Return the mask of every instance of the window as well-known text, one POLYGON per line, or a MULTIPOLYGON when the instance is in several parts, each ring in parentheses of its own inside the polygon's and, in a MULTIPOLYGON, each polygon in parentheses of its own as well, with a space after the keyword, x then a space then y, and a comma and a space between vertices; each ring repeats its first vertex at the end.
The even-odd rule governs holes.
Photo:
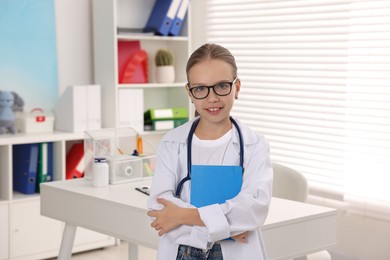
POLYGON ((390 1, 327 0, 308 1, 211 0, 207 0, 206 32, 208 41, 218 43, 230 49, 235 56, 238 66, 238 75, 242 82, 242 88, 232 114, 265 135, 270 142, 272 159, 303 172, 309 181, 311 199, 324 201, 329 206, 346 206, 348 211, 371 216, 390 219, 390 31, 390 1))

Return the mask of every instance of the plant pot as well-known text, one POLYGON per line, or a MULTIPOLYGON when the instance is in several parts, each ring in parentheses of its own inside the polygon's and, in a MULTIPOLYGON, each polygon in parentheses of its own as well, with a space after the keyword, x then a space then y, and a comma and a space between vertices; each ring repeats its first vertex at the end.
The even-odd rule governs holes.
POLYGON ((175 73, 174 66, 157 66, 156 69, 156 82, 161 83, 173 83, 175 80, 175 73))

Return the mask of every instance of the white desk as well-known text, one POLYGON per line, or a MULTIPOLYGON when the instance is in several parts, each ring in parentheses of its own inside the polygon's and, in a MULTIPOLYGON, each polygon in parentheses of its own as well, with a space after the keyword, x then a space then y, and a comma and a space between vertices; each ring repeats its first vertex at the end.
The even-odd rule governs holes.
MULTIPOLYGON (((107 188, 93 188, 90 181, 82 179, 76 179, 41 184, 41 214, 48 217, 62 221, 66 223, 59 256, 60 260, 70 259, 75 233, 78 226, 106 234, 129 242, 129 259, 138 259, 138 245, 156 249, 158 241, 157 232, 150 225, 150 220, 146 214, 147 210, 146 205, 148 197, 134 189, 137 186, 150 185, 150 181, 115 185, 111 185, 107 188)), ((337 230, 337 211, 334 209, 281 199, 273 198, 271 204, 269 215, 263 228, 264 240, 270 259, 289 259, 330 248, 336 244, 337 230)))

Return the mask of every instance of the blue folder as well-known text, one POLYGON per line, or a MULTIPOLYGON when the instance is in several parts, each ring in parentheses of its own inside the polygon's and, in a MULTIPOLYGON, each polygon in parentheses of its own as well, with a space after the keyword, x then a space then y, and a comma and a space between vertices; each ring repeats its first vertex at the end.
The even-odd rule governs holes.
POLYGON ((38 164, 38 154, 39 148, 38 144, 34 143, 35 144, 31 144, 13 145, 13 189, 22 193, 31 194, 35 193, 36 189, 36 184, 38 164))
POLYGON ((191 186, 190 201, 193 206, 200 207, 215 204, 220 204, 225 202, 228 200, 233 198, 240 192, 242 184, 242 166, 231 166, 209 165, 193 165, 191 169, 191 186))
POLYGON ((176 36, 180 35, 185 17, 186 17, 187 12, 190 2, 190 0, 182 0, 179 8, 175 18, 172 23, 169 33, 169 35, 176 36))
POLYGON ((143 32, 153 32, 156 34, 165 36, 168 35, 170 29, 173 21, 175 18, 176 14, 182 0, 156 0, 151 13, 149 16, 148 20, 143 32))

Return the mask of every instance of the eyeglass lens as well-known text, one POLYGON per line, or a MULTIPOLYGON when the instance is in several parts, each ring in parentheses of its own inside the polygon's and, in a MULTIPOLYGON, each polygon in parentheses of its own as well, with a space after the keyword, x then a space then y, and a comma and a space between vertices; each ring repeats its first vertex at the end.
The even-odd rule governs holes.
POLYGON ((216 94, 220 96, 225 96, 230 94, 233 82, 221 82, 223 83, 219 83, 213 86, 198 86, 191 88, 190 89, 190 90, 192 94, 195 98, 200 99, 206 98, 209 94, 211 87, 215 93, 216 94))

